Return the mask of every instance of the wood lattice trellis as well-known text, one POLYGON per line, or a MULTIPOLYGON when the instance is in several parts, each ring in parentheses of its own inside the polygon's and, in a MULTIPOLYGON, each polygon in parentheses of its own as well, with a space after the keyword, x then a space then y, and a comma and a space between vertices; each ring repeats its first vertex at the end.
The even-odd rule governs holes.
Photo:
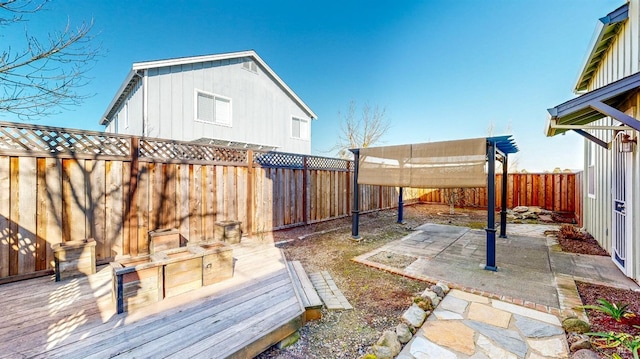
POLYGON ((76 156, 80 155, 99 156, 115 156, 119 157, 130 156, 130 137, 90 131, 82 131, 46 126, 0 122, 0 149, 5 153, 15 153, 22 156, 26 153, 53 156, 63 154, 76 156))

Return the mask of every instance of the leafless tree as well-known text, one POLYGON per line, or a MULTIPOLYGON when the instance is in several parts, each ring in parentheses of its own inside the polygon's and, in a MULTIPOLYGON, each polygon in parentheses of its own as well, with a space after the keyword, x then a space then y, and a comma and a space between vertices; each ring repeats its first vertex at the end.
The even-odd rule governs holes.
POLYGON ((357 113, 358 111, 355 101, 351 100, 347 114, 337 113, 341 123, 340 134, 335 145, 329 150, 336 153, 342 158, 351 158, 351 154, 347 149, 354 148, 365 148, 380 142, 381 138, 383 137, 390 127, 390 121, 386 116, 386 109, 376 106, 372 108, 366 103, 362 108, 361 113, 357 113))
MULTIPOLYGON (((0 112, 11 113, 22 119, 35 119, 39 117, 59 113, 61 109, 82 103, 82 101, 91 96, 80 91, 89 81, 88 72, 93 66, 100 53, 100 46, 94 46, 94 37, 91 33, 93 22, 83 22, 74 28, 68 19, 67 24, 62 30, 48 33, 46 37, 40 38, 31 34, 25 25, 24 42, 20 44, 7 44, 0 51, 0 112)), ((42 11, 49 0, 0 0, 0 39, 3 28, 29 22, 30 18, 42 11)))

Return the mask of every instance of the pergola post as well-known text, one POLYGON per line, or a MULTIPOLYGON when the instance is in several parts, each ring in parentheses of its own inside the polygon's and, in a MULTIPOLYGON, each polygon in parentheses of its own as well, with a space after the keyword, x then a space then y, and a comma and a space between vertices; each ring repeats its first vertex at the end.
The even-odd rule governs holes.
POLYGON ((488 191, 487 216, 487 228, 485 228, 486 234, 486 264, 484 270, 497 271, 496 260, 495 262, 496 252, 496 243, 495 236, 496 232, 495 223, 495 172, 496 148, 496 144, 492 141, 488 141, 487 151, 488 171, 487 179, 488 191))
POLYGON ((398 210, 397 219, 397 223, 402 224, 404 224, 405 223, 403 219, 403 204, 404 206, 403 197, 403 187, 399 187, 398 204, 398 210))
POLYGON ((502 166, 503 170, 502 179, 501 203, 500 232, 499 238, 507 238, 506 232, 507 220, 507 197, 508 175, 508 167, 507 169, 508 161, 508 154, 503 155, 502 166))
POLYGON ((360 240, 359 231, 359 187, 358 182, 359 160, 360 155, 359 153, 359 149, 349 149, 354 155, 354 165, 353 188, 353 195, 352 218, 352 238, 356 240, 360 240))

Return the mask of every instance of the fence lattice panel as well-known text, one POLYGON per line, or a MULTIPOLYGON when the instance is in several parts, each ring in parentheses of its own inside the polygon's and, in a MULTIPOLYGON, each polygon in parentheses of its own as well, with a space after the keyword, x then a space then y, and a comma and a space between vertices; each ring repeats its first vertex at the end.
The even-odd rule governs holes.
POLYGON ((162 161, 163 160, 192 160, 212 162, 237 163, 247 163, 247 151, 242 149, 229 148, 183 142, 166 140, 155 140, 145 139, 140 142, 139 153, 139 157, 162 161))
POLYGON ((41 154, 53 156, 63 154, 67 155, 110 156, 124 157, 130 155, 130 137, 120 136, 98 132, 72 130, 63 128, 0 122, 0 150, 11 152, 24 152, 34 154, 41 154))
POLYGON ((257 153, 254 157, 254 163, 266 168, 276 168, 299 169, 304 169, 306 160, 307 169, 316 170, 324 170, 347 171, 352 167, 348 164, 352 161, 340 159, 314 156, 308 156, 297 154, 278 152, 266 152, 264 153, 257 153))

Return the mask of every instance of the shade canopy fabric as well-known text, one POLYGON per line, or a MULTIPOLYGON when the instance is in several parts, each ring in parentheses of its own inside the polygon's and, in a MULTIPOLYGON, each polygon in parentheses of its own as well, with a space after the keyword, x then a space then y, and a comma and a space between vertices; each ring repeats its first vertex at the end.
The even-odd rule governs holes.
POLYGON ((479 138, 427 143, 380 147, 364 148, 359 149, 360 158, 359 165, 358 184, 364 184, 419 188, 447 188, 470 187, 485 187, 487 183, 487 177, 485 173, 485 167, 487 151, 487 138, 479 138))

